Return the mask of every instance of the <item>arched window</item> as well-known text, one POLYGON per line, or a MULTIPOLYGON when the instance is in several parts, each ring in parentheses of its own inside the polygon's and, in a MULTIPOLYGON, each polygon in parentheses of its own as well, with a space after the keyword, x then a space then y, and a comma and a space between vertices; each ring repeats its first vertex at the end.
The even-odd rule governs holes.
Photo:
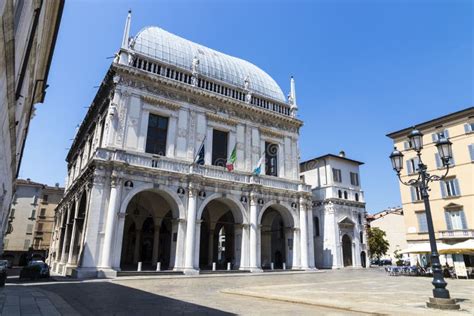
POLYGON ((342 191, 340 190, 338 190, 338 197, 341 198, 342 198, 342 191))
POLYGON ((320 236, 319 219, 318 217, 314 217, 314 233, 315 237, 319 237, 320 236))
POLYGON ((362 214, 358 214, 358 222, 360 226, 362 224, 361 215, 362 214))
POLYGON ((355 193, 355 200, 358 201, 359 201, 359 194, 357 193, 355 193))
POLYGON ((347 191, 344 191, 344 199, 348 199, 348 195, 347 191))
POLYGON ((363 231, 360 231, 360 243, 363 243, 363 231))

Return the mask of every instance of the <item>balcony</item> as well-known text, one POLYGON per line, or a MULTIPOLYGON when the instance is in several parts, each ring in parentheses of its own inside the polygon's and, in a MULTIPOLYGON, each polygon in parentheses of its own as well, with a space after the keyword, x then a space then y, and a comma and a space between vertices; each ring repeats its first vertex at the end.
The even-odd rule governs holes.
POLYGON ((140 167, 144 167, 169 172, 183 174, 192 174, 199 175, 205 178, 248 185, 253 184, 271 188, 289 191, 298 191, 310 193, 311 187, 298 181, 263 175, 259 176, 255 176, 248 172, 237 171, 229 172, 223 167, 208 165, 194 165, 187 161, 161 156, 156 156, 144 153, 132 153, 121 151, 115 151, 101 148, 96 151, 95 159, 109 161, 119 161, 129 165, 140 167))
POLYGON ((339 186, 328 186, 326 187, 320 187, 314 188, 314 197, 318 200, 323 200, 332 198, 350 201, 355 202, 365 203, 364 191, 360 190, 350 189, 350 188, 339 186), (348 192, 347 193, 347 199, 344 198, 344 191, 348 192), (342 197, 339 199, 339 189, 341 192, 342 197), (356 194, 358 194, 358 200, 356 200, 356 194))
POLYGON ((438 234, 438 238, 441 239, 459 239, 474 238, 474 229, 464 229, 462 230, 449 230, 439 231, 438 234))

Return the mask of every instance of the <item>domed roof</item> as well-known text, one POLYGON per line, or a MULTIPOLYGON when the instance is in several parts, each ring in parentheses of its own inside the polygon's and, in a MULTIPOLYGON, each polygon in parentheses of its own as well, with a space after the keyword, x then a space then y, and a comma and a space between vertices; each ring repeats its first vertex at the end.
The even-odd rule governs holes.
POLYGON ((146 27, 139 32, 134 38, 131 43, 131 49, 141 54, 174 66, 191 71, 194 57, 199 60, 198 73, 207 77, 218 80, 231 85, 243 88, 245 80, 248 77, 250 90, 263 96, 282 102, 286 101, 285 97, 281 89, 278 85, 266 72, 254 65, 244 60, 230 56, 190 41, 168 32, 158 27, 146 27))

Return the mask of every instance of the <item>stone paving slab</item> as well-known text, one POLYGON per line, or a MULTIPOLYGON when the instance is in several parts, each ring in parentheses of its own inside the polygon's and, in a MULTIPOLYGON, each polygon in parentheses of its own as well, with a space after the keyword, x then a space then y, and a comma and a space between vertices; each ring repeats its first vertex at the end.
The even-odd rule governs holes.
POLYGON ((354 278, 347 280, 330 281, 318 283, 304 283, 277 285, 272 285, 222 289, 221 293, 257 298, 310 305, 371 314, 397 315, 401 314, 412 315, 474 315, 474 282, 470 280, 448 280, 452 296, 460 301, 462 311, 442 311, 425 308, 425 304, 431 291, 431 279, 420 277, 401 277, 379 276, 383 281, 375 279, 363 278, 354 278))
POLYGON ((11 316, 40 316, 45 315, 49 316, 64 315, 79 315, 79 313, 75 310, 60 297, 57 294, 36 288, 22 285, 16 285, 8 284, 4 287, 0 288, 0 315, 11 316))

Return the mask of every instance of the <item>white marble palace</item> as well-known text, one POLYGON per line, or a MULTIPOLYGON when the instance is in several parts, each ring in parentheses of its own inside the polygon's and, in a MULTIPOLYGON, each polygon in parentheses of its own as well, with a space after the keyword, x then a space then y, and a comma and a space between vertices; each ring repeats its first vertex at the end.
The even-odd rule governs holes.
POLYGON ((56 211, 56 222, 49 260, 54 271, 79 277, 116 276, 118 271, 155 269, 181 271, 191 275, 207 268, 258 271, 262 269, 314 269, 312 188, 300 181, 298 139, 302 122, 296 118, 297 106, 293 79, 288 99, 270 75, 251 63, 219 52, 179 37, 157 27, 146 27, 133 37, 129 37, 131 18, 128 14, 121 47, 103 81, 76 135, 67 157, 68 173, 65 196, 56 211))

